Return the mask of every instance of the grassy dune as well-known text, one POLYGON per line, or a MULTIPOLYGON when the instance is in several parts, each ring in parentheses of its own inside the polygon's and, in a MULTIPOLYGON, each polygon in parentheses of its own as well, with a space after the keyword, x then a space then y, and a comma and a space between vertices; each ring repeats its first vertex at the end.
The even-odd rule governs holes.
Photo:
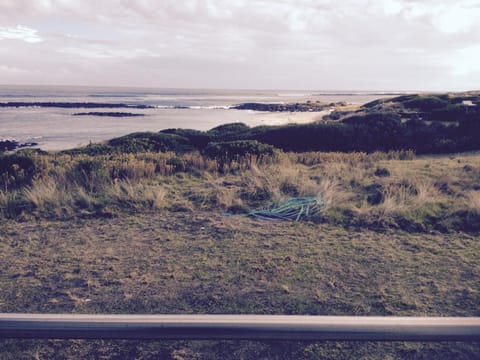
MULTIPOLYGON (((0 197, 0 312, 89 313, 215 313, 456 316, 480 316, 480 274, 478 230, 480 213, 480 154, 417 157, 409 152, 372 153, 306 153, 292 154, 277 152, 269 157, 243 157, 227 163, 216 161, 198 154, 150 153, 89 156, 85 155, 29 154, 35 169, 17 167, 15 173, 4 175, 0 197), (327 203, 317 218, 308 222, 272 222, 255 220, 245 216, 247 211, 293 196, 319 197, 327 203)), ((130 341, 36 341, 0 340, 0 359, 26 358, 189 359, 240 358, 314 359, 397 359, 475 359, 480 353, 479 344, 443 343, 390 343, 199 341, 140 342, 130 341)))
POLYGON ((245 156, 230 160, 210 158, 195 152, 178 155, 170 152, 158 153, 91 155, 80 154, 74 155, 43 154, 15 155, 10 166, 0 179, 0 213, 4 218, 23 219, 74 219, 78 217, 111 217, 148 211, 163 211, 170 212, 207 210, 217 212, 246 213, 255 208, 268 206, 293 196, 314 196, 326 203, 315 222, 359 228, 378 229, 400 229, 411 232, 448 231, 480 231, 480 157, 477 153, 419 157, 408 151, 398 151, 386 153, 284 153, 276 151, 272 156, 245 156))

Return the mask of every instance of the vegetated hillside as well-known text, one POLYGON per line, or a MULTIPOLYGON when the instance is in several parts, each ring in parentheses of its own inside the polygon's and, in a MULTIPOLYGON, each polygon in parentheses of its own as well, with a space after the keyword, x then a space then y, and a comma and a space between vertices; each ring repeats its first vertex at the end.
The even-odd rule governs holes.
POLYGON ((478 111, 475 106, 480 106, 480 95, 475 91, 470 93, 454 94, 436 94, 414 95, 408 95, 387 99, 381 99, 373 101, 362 106, 362 108, 372 111, 383 111, 387 109, 394 110, 410 117, 417 115, 427 120, 438 121, 458 121, 470 113, 478 111))
POLYGON ((326 122, 311 124, 253 128, 248 138, 254 139, 288 151, 382 151, 410 149, 418 153, 446 153, 480 149, 480 96, 473 94, 464 95, 410 95, 371 102, 352 112, 334 113, 326 117, 326 122))
MULTIPOLYGON (((233 158, 248 151, 259 154, 266 144, 285 151, 303 152, 308 151, 341 152, 362 151, 366 152, 400 150, 412 150, 418 154, 460 152, 480 149, 480 96, 475 93, 460 94, 424 95, 409 95, 386 99, 380 99, 366 104, 354 111, 342 112, 334 112, 324 118, 324 121, 307 124, 292 124, 281 126, 260 126, 251 128, 241 123, 235 123, 218 126, 208 131, 200 131, 188 129, 167 129, 157 133, 151 132, 135 133, 111 140, 104 144, 94 144, 81 149, 70 150, 66 153, 87 154, 136 153, 148 151, 174 151, 178 153, 185 153, 193 150, 204 151, 207 146, 217 148, 217 156, 233 158), (234 151, 230 142, 236 142, 234 151), (240 146, 239 141, 247 142, 240 146)), ((10 142, 5 142, 0 145, 0 150, 10 150, 17 145, 10 142)))
POLYGON ((174 151, 182 153, 194 150, 203 151, 208 147, 217 149, 217 155, 223 157, 235 157, 251 150, 255 154, 261 154, 263 143, 285 151, 303 152, 308 151, 346 152, 359 151, 367 152, 399 150, 412 150, 418 154, 427 154, 460 152, 480 149, 480 96, 473 94, 464 95, 411 95, 374 101, 365 105, 354 111, 339 113, 333 113, 325 117, 324 121, 307 124, 292 124, 281 126, 260 126, 251 128, 241 123, 235 123, 222 125, 205 132, 187 129, 169 129, 156 133, 150 132, 131 134, 111 141, 103 145, 95 144, 83 149, 78 149, 68 152, 95 154, 154 151, 174 151), (235 142, 236 154, 229 142, 235 142), (238 145, 241 141, 246 142, 244 146, 238 145))

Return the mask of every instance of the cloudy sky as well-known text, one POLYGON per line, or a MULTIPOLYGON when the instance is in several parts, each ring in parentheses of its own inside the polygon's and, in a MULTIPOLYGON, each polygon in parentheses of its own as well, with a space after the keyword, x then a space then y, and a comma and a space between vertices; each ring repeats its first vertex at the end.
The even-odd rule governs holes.
POLYGON ((480 0, 130 0, 0 0, 0 84, 38 84, 210 88, 260 89, 467 90, 480 88, 480 0))

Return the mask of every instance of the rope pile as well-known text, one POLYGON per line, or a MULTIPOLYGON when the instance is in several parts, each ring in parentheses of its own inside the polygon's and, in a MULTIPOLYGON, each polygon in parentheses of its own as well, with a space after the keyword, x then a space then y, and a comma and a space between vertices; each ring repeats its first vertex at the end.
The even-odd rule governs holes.
POLYGON ((317 215, 325 204, 323 200, 320 200, 314 197, 297 197, 287 199, 284 203, 277 204, 270 208, 266 209, 253 210, 247 215, 255 218, 265 220, 287 220, 292 221, 309 220, 317 215))

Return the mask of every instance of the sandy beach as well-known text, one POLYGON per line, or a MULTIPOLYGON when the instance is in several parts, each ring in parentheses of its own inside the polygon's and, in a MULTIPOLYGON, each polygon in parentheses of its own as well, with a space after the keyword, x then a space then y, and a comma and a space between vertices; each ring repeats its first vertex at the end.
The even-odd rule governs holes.
POLYGON ((290 124, 303 124, 322 120, 323 117, 331 112, 329 109, 328 111, 314 112, 258 112, 254 114, 253 120, 252 124, 247 124, 253 126, 264 125, 273 125, 271 126, 290 124))

